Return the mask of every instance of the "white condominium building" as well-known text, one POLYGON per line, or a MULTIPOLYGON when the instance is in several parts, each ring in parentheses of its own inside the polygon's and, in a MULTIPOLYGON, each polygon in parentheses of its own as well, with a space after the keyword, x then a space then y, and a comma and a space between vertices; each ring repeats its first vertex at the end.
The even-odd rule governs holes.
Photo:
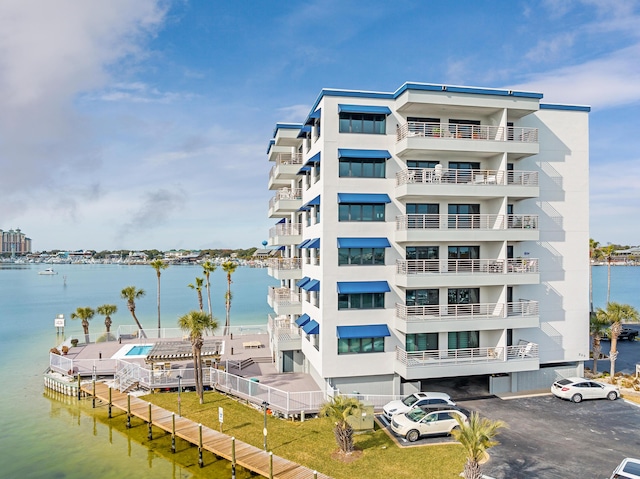
POLYGON ((275 223, 269 234, 270 246, 280 248, 281 257, 270 259, 269 272, 281 284, 269 290, 271 348, 280 372, 309 372, 323 389, 366 394, 400 394, 428 385, 428 380, 474 376, 486 380, 490 393, 526 390, 549 386, 558 375, 579 375, 588 356, 589 286, 589 170, 588 107, 544 103, 540 93, 407 82, 393 93, 323 89, 303 124, 277 124, 266 154, 273 164, 267 185, 275 193, 269 204, 269 216, 275 223))

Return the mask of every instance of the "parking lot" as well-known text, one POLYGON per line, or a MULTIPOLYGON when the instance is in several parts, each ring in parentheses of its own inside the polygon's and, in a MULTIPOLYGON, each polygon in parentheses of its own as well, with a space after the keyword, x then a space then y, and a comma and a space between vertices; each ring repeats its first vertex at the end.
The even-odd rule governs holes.
MULTIPOLYGON (((507 400, 492 398, 458 402, 462 407, 478 412, 484 417, 503 420, 509 427, 502 430, 498 438, 500 444, 490 450, 490 459, 483 467, 483 474, 496 479, 556 479, 579 478, 608 479, 613 470, 624 457, 640 457, 640 407, 620 399, 615 401, 601 400, 586 401, 576 404, 549 395, 507 400)), ((415 446, 453 442, 452 438, 445 437, 423 438, 413 444, 396 437, 400 446, 415 446)))

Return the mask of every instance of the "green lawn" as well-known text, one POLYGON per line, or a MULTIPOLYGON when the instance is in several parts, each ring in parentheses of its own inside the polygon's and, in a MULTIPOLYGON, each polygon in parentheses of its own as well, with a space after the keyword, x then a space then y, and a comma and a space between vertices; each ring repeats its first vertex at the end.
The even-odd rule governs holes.
MULTIPOLYGON (((328 418, 308 419, 304 422, 295 422, 268 416, 268 449, 275 454, 339 479, 363 478, 374 479, 458 478, 465 461, 463 450, 458 444, 417 447, 398 447, 383 430, 377 429, 373 432, 355 434, 355 444, 363 452, 358 459, 348 463, 331 457, 337 449, 331 422, 328 418)), ((205 404, 200 405, 194 392, 183 392, 181 396, 182 402, 182 415, 219 431, 218 408, 224 408, 223 432, 252 445, 263 448, 263 412, 217 392, 205 392, 205 404)), ((177 411, 177 393, 155 393, 142 398, 168 410, 177 411)))

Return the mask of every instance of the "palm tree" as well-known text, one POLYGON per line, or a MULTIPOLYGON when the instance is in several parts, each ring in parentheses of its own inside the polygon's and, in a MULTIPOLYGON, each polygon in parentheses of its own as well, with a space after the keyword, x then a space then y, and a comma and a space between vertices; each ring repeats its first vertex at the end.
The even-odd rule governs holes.
POLYGON ((202 264, 203 269, 203 273, 205 277, 206 281, 207 296, 208 302, 208 306, 209 316, 212 317, 211 297, 210 288, 210 274, 214 272, 218 268, 215 264, 207 260, 207 261, 202 264))
POLYGON ((599 316, 594 313, 590 315, 590 335, 592 338, 593 371, 593 374, 597 374, 597 362, 601 353, 601 338, 605 335, 608 324, 602 317, 602 315, 599 316))
POLYGON ((168 268, 169 265, 160 259, 155 259, 149 263, 155 270, 157 274, 157 298, 158 326, 158 330, 162 329, 161 328, 161 317, 160 310, 161 312, 160 303, 160 286, 161 270, 168 268))
POLYGON ((599 242, 596 241, 590 238, 589 241, 589 254, 590 258, 589 273, 589 288, 590 308, 590 312, 591 316, 594 312, 593 301, 593 294, 592 271, 592 261, 596 260, 602 256, 602 252, 599 248, 599 242))
POLYGON ((178 318, 178 326, 184 331, 188 333, 191 342, 194 361, 194 368, 196 391, 200 400, 200 404, 203 404, 203 387, 202 370, 201 351, 203 344, 203 334, 209 330, 214 331, 218 326, 218 321, 205 313, 201 311, 192 311, 178 318))
POLYGON ((232 297, 230 287, 232 282, 231 277, 232 273, 237 269, 238 265, 236 262, 231 261, 227 261, 222 264, 223 269, 227 274, 227 281, 228 285, 227 292, 225 296, 226 308, 226 317, 225 326, 223 334, 225 336, 229 334, 230 326, 230 313, 231 301, 232 297))
POLYGON ((611 264, 615 247, 615 246, 610 244, 601 249, 603 257, 607 260, 608 271, 607 282, 607 305, 610 301, 611 279, 611 264))
POLYGON ((606 309, 598 308, 596 314, 600 321, 611 326, 611 343, 609 356, 611 365, 610 370, 610 379, 612 384, 615 384, 615 363, 617 356, 617 340, 622 328, 622 322, 640 322, 640 316, 637 310, 633 307, 627 304, 622 304, 614 302, 609 302, 606 309))
POLYGON ((202 290, 203 282, 204 282, 203 278, 197 277, 195 279, 195 285, 191 283, 187 285, 189 288, 194 289, 197 291, 198 300, 199 306, 201 313, 203 310, 203 305, 202 290))
POLYGON ((107 334, 110 333, 110 328, 112 324, 111 316, 117 312, 117 306, 110 304, 105 304, 98 306, 96 310, 99 315, 105 316, 105 325, 107 334))
POLYGON ((488 449, 500 443, 494 440, 497 435, 499 430, 507 425, 501 421, 493 421, 487 418, 480 418, 477 412, 472 412, 467 424, 457 415, 454 416, 459 426, 455 428, 452 432, 453 437, 463 446, 467 455, 467 461, 464 466, 463 477, 466 479, 480 479, 482 476, 480 469, 480 461, 484 459, 488 449))
POLYGON ((85 336, 85 343, 89 344, 89 322, 95 314, 95 310, 89 307, 78 307, 75 312, 71 313, 71 320, 79 319, 82 321, 82 325, 85 336))
POLYGON ((141 298, 147 293, 142 289, 138 289, 134 286, 128 286, 121 290, 121 297, 127 301, 127 305, 130 312, 140 331, 142 337, 146 338, 147 337, 145 333, 141 324, 136 316, 135 311, 136 306, 135 304, 135 300, 141 298))
POLYGON ((324 403, 321 407, 319 414, 322 417, 328 417, 334 421, 334 435, 337 443, 341 451, 346 454, 350 454, 354 449, 353 436, 354 430, 347 420, 348 416, 355 416, 360 414, 362 409, 361 403, 355 398, 338 395, 332 398, 330 402, 324 403))

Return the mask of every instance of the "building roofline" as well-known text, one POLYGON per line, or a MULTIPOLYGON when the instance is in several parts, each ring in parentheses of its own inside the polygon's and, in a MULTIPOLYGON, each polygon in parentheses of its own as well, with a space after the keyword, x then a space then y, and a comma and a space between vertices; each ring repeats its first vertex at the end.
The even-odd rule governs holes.
POLYGON ((591 112, 591 106, 581 105, 557 104, 540 103, 539 108, 542 110, 555 110, 574 111, 591 112))

